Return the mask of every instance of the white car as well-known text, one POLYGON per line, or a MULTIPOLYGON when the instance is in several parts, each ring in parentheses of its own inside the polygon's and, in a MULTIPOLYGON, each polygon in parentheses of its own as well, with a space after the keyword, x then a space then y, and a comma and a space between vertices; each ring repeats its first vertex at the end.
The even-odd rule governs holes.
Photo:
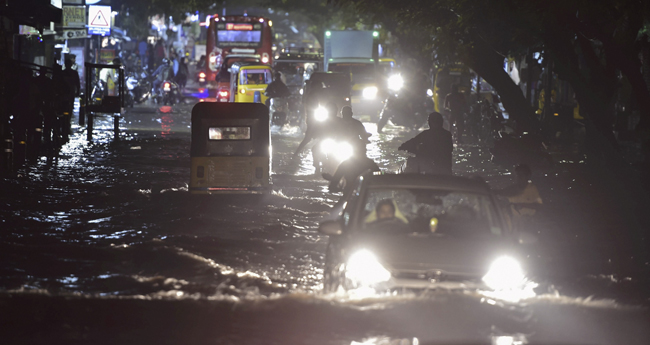
POLYGON ((511 289, 523 284, 525 277, 518 253, 522 243, 532 243, 536 241, 535 236, 524 233, 516 233, 509 228, 486 183, 461 177, 437 175, 409 174, 369 176, 361 181, 355 192, 350 195, 339 219, 321 222, 319 231, 330 236, 326 257, 324 277, 324 292, 362 288, 372 288, 378 292, 402 289, 432 289, 448 283, 456 283, 460 286, 493 289, 511 289))

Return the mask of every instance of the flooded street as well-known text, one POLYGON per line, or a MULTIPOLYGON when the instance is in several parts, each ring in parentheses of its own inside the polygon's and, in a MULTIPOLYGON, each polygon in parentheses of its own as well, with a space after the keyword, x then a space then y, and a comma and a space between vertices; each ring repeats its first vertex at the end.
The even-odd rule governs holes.
MULTIPOLYGON (((206 196, 189 194, 191 104, 182 104, 166 112, 150 107, 134 108, 124 116, 120 140, 113 143, 112 118, 98 118, 93 143, 87 143, 85 129, 80 127, 58 157, 44 157, 23 167, 17 176, 2 180, 0 223, 0 336, 10 344, 69 343, 120 344, 426 344, 450 343, 461 344, 649 344, 650 340, 648 265, 638 253, 647 253, 647 239, 629 235, 625 218, 599 188, 579 156, 557 156, 555 167, 534 167, 533 176, 546 205, 535 230, 541 241, 530 248, 528 266, 532 268, 530 279, 537 286, 529 298, 514 301, 467 289, 376 296, 330 295, 321 293, 327 236, 317 233, 318 222, 327 216, 341 194, 328 193, 326 181, 314 174, 309 149, 296 158, 292 154, 304 136, 298 128, 272 128, 273 194, 266 196, 206 196)), ((512 182, 512 165, 493 164, 488 148, 470 142, 454 148, 454 173, 463 176, 480 175, 494 188, 503 188, 512 182)), ((367 154, 386 172, 396 172, 407 156, 396 147, 416 134, 390 125, 379 135, 373 123, 363 124, 372 135, 367 154)))

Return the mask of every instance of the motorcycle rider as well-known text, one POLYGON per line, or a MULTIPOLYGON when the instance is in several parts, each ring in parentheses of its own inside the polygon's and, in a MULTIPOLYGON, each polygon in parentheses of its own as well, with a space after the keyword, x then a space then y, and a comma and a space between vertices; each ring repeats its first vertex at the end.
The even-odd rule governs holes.
POLYGON ((153 78, 155 78, 153 82, 153 86, 154 94, 158 93, 160 87, 164 80, 168 80, 171 78, 172 74, 171 66, 169 60, 165 58, 162 59, 162 64, 155 70, 151 76, 153 78))
POLYGON ((412 81, 399 90, 399 93, 391 93, 386 100, 384 108, 381 113, 381 116, 377 123, 377 132, 382 133, 384 127, 391 118, 400 117, 399 121, 392 121, 397 125, 398 122, 399 125, 414 129, 420 128, 423 124, 423 119, 426 113, 425 105, 426 99, 426 80, 424 83, 420 74, 413 72, 404 75, 412 81))
POLYGON ((328 187, 330 192, 343 192, 346 196, 354 187, 353 181, 360 176, 368 173, 381 171, 377 164, 371 159, 367 157, 367 150, 365 145, 357 145, 353 147, 355 151, 351 157, 341 163, 333 176, 327 173, 323 173, 322 177, 330 182, 328 187))
MULTIPOLYGON (((281 72, 277 71, 274 74, 274 80, 266 87, 265 94, 268 98, 272 114, 275 115, 275 113, 280 111, 280 108, 284 108, 283 106, 284 102, 291 94, 288 88, 282 80, 282 76, 281 72)), ((279 120, 279 125, 283 125, 286 118, 286 111, 283 118, 279 120)))
POLYGON ((308 129, 303 140, 300 144, 295 154, 297 155, 307 143, 313 139, 317 142, 312 148, 313 165, 317 174, 320 170, 320 163, 323 161, 324 155, 319 144, 321 140, 327 137, 340 138, 339 130, 343 127, 341 123, 342 119, 338 115, 338 106, 333 102, 327 102, 324 107, 328 114, 328 118, 324 121, 317 124, 312 124, 308 129))
POLYGON ((323 128, 331 123, 333 119, 337 118, 338 114, 338 106, 334 103, 330 101, 332 99, 330 90, 329 90, 320 83, 311 83, 308 79, 307 90, 308 90, 304 96, 304 105, 306 116, 305 121, 306 125, 305 136, 303 140, 299 145, 294 154, 294 157, 298 155, 310 141, 319 137, 323 131, 328 131, 323 128), (323 122, 316 121, 315 116, 315 109, 320 105, 324 105, 328 111, 329 119, 323 122))
POLYGON ((346 138, 350 138, 354 147, 361 145, 364 147, 369 142, 368 138, 372 135, 367 132, 363 124, 358 120, 353 118, 353 112, 351 107, 346 105, 341 109, 342 119, 338 121, 337 125, 339 126, 339 136, 346 138))
POLYGON ((424 167, 423 171, 429 171, 436 174, 441 174, 452 175, 452 157, 453 145, 451 133, 443 128, 443 118, 441 114, 437 112, 429 113, 428 121, 430 129, 423 131, 415 137, 402 144, 398 149, 407 151, 415 154, 420 167, 424 167))
POLYGON ((274 74, 274 79, 267 87, 265 91, 265 95, 270 98, 280 98, 289 97, 291 94, 288 88, 284 83, 281 78, 282 74, 278 70, 274 74))

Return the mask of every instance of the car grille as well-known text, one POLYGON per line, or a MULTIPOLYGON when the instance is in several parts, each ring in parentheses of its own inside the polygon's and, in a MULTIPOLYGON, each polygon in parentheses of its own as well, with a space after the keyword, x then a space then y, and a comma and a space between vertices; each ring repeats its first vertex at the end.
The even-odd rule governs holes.
POLYGON ((427 280, 432 281, 463 281, 468 280, 469 277, 461 275, 449 274, 445 272, 439 270, 429 271, 413 271, 402 270, 391 272, 393 277, 399 279, 427 280))

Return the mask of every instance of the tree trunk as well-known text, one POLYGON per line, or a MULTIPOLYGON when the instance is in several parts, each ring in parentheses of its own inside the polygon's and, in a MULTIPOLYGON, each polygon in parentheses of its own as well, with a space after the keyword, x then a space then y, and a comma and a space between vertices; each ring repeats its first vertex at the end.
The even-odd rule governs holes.
POLYGON ((539 129, 539 125, 532 108, 520 88, 514 82, 506 72, 503 67, 504 57, 500 55, 485 45, 477 43, 465 53, 464 63, 469 67, 475 71, 491 85, 496 89, 506 110, 511 118, 515 120, 517 124, 517 132, 526 132, 537 133, 539 129))

